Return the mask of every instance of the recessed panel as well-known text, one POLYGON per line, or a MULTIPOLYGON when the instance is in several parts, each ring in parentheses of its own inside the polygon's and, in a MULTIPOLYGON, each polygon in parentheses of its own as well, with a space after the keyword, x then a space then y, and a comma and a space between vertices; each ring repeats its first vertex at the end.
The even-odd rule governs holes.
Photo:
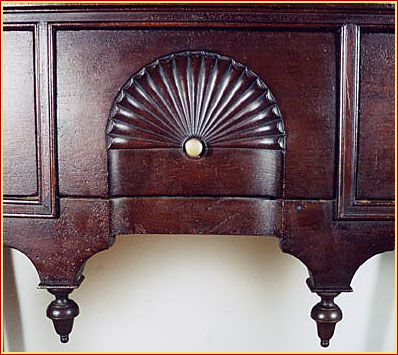
POLYGON ((393 34, 383 33, 361 33, 360 90, 359 119, 358 164, 357 199, 362 200, 394 200, 394 171, 395 167, 394 150, 395 119, 394 104, 394 97, 395 93, 394 86, 394 49, 395 43, 393 34))
POLYGON ((34 31, 22 30, 9 30, 3 32, 3 148, 3 191, 5 196, 38 196, 36 140, 35 82, 34 53, 34 31))

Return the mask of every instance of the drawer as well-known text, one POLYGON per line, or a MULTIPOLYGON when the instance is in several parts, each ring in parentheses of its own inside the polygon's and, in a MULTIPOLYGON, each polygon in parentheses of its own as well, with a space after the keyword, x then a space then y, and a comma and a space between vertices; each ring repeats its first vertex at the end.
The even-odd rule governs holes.
POLYGON ((260 78, 248 68, 232 59, 215 53, 199 51, 172 54, 158 59, 132 76, 120 91, 112 107, 107 132, 110 192, 112 196, 155 195, 240 196, 282 197, 283 162, 285 143, 285 132, 282 117, 277 103, 270 90, 260 78))
POLYGON ((3 97, 5 105, 3 111, 4 146, 3 159, 4 166, 3 187, 4 195, 10 198, 33 198, 38 196, 38 183, 36 135, 36 126, 35 79, 34 46, 34 28, 24 27, 11 30, 6 28, 3 35, 4 65, 3 69, 4 77, 3 97), (22 130, 25 134, 21 135, 22 130))
POLYGON ((395 173, 395 109, 394 105, 395 89, 394 79, 395 75, 395 37, 393 32, 385 31, 376 32, 372 29, 355 26, 347 26, 343 35, 343 61, 348 71, 343 77, 340 147, 341 153, 340 160, 338 216, 342 219, 394 219, 395 173))
POLYGON ((54 122, 50 116, 49 103, 50 92, 49 87, 49 67, 46 63, 48 59, 46 45, 46 41, 42 38, 47 35, 46 27, 35 23, 22 23, 12 24, 3 24, 3 72, 4 76, 2 121, 3 125, 3 208, 4 216, 23 216, 52 217, 56 215, 56 196, 54 143, 53 136, 54 122), (41 57, 45 58, 40 62, 41 57))
POLYGON ((110 195, 115 196, 149 196, 153 195, 176 196, 186 195, 207 196, 249 196, 282 197, 283 152, 261 149, 249 149, 228 148, 224 149, 212 149, 201 159, 191 159, 184 154, 183 149, 127 150, 110 150, 109 155, 110 167, 109 171, 110 177, 110 195))
POLYGON ((123 149, 138 149, 126 159, 127 152, 109 153, 121 156, 109 162, 111 195, 188 195, 197 194, 247 196, 281 196, 282 177, 285 181, 284 194, 286 198, 334 198, 337 89, 336 79, 338 67, 336 43, 339 37, 338 32, 322 30, 307 31, 271 29, 263 30, 231 28, 177 28, 162 26, 148 29, 139 28, 91 27, 82 24, 71 29, 64 25, 56 30, 56 63, 59 182, 60 194, 64 196, 108 196, 107 148, 104 137, 104 130, 113 104, 123 85, 135 74, 159 58, 175 53, 190 51, 205 51, 231 58, 256 74, 270 90, 278 105, 287 137, 284 154, 261 151, 260 147, 246 142, 230 146, 217 147, 210 142, 206 156, 198 161, 186 160, 181 142, 174 142, 169 146, 143 146, 123 147, 123 149), (284 166, 284 171, 280 171, 269 192, 267 180, 280 166, 284 166), (148 161, 153 161, 153 166, 148 166, 148 161), (120 181, 114 181, 117 174, 120 181))
POLYGON ((365 33, 361 35, 362 48, 360 54, 361 58, 359 110, 358 145, 358 169, 357 196, 358 200, 394 200, 394 173, 395 169, 394 146, 395 137, 394 78, 395 37, 393 33, 365 33))

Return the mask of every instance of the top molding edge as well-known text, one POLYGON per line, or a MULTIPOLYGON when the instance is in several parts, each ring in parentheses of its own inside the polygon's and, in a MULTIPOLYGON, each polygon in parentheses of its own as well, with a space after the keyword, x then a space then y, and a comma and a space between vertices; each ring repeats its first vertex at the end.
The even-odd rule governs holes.
POLYGON ((130 11, 143 11, 147 10, 152 11, 167 11, 171 9, 182 11, 192 11, 192 9, 199 9, 217 12, 226 10, 231 11, 243 12, 247 11, 266 12, 271 12, 324 13, 369 14, 390 15, 394 15, 395 11, 395 3, 350 3, 340 4, 334 3, 330 4, 312 3, 301 4, 295 3, 248 3, 250 4, 228 2, 211 4, 207 3, 104 3, 34 3, 9 3, 3 3, 3 9, 4 13, 13 13, 34 12, 38 13, 57 12, 77 12, 86 11, 98 12, 107 11, 116 12, 129 10, 130 11))

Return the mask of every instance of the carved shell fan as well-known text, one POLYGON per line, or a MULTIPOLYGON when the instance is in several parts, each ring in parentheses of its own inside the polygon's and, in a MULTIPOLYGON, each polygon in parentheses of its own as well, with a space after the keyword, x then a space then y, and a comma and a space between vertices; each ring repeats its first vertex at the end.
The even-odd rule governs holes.
POLYGON ((281 113, 271 92, 260 78, 246 67, 230 58, 209 52, 196 51, 172 54, 158 59, 145 67, 130 78, 120 91, 113 105, 107 127, 107 144, 110 149, 182 147, 187 140, 194 137, 210 147, 242 147, 278 149, 284 149, 285 132, 281 113))

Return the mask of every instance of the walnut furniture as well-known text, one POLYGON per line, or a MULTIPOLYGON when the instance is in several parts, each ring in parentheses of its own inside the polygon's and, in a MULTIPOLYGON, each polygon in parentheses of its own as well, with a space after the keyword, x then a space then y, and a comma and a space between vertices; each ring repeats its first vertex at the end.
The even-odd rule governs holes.
POLYGON ((375 254, 394 249, 395 188, 394 182, 395 90, 395 4, 58 4, 5 4, 3 16, 4 65, 3 104, 4 173, 3 178, 3 246, 17 248, 32 261, 40 277, 40 286, 56 296, 46 311, 62 341, 67 342, 79 307, 68 295, 82 283, 84 265, 91 256, 110 247, 118 235, 142 233, 159 234, 214 234, 259 235, 279 238, 281 250, 301 260, 309 270, 308 287, 322 298, 310 314, 316 322, 322 346, 327 346, 343 313, 333 300, 339 293, 351 291, 350 283, 358 267, 375 254))

